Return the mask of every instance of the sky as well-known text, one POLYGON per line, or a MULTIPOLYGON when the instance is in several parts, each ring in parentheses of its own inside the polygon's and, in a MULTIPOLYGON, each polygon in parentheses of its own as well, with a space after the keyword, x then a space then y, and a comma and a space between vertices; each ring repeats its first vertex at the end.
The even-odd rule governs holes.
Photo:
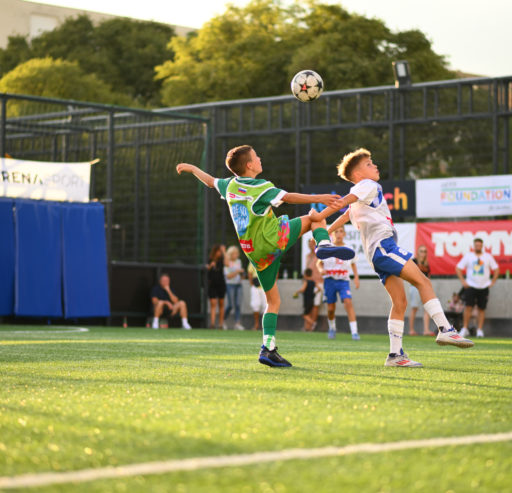
MULTIPOLYGON (((472 74, 496 77, 512 75, 512 2, 508 0, 347 0, 340 1, 325 0, 326 3, 341 4, 351 12, 382 19, 392 31, 414 29, 420 29, 433 44, 434 52, 446 56, 450 68, 472 74)), ((199 28, 213 16, 223 14, 227 0, 148 0, 133 2, 114 0, 38 0, 39 2, 157 21, 190 27, 199 28)), ((249 0, 230 0, 232 4, 239 6, 247 4, 249 0)))

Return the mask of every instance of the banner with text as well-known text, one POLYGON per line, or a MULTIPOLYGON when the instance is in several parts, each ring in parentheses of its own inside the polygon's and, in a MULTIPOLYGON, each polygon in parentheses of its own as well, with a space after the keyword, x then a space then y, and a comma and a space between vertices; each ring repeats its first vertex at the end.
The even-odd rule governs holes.
MULTIPOLYGON (((376 275, 374 270, 368 262, 364 253, 360 237, 360 232, 351 224, 345 224, 346 236, 344 242, 347 246, 351 248, 356 252, 357 260, 356 264, 359 275, 376 275)), ((400 247, 413 253, 415 252, 416 227, 416 223, 399 223, 395 225, 398 235, 398 243, 400 247)), ((309 232, 302 236, 302 272, 304 272, 306 264, 306 258, 310 250, 308 246, 308 242, 313 233, 309 232)))
POLYGON ((0 158, 0 171, 1 177, 0 196, 18 198, 39 199, 55 201, 89 202, 89 194, 91 167, 91 163, 62 163, 29 161, 6 158, 0 158))
POLYGON ((431 179, 417 180, 416 185, 416 215, 420 218, 498 216, 512 214, 512 175, 494 175, 474 177, 431 179))
POLYGON ((426 245, 431 269, 433 275, 455 275, 455 267, 463 254, 472 250, 474 238, 481 238, 484 243, 484 249, 494 257, 499 265, 501 273, 512 270, 512 221, 453 222, 417 223, 416 246, 426 245))

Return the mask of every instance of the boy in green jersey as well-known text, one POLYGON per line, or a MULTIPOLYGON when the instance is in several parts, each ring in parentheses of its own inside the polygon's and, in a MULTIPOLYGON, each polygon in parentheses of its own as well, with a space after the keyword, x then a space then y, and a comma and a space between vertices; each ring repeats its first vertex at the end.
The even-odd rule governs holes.
POLYGON ((256 178, 262 171, 261 160, 251 146, 244 145, 233 148, 227 153, 226 165, 235 177, 224 179, 215 178, 193 165, 185 163, 177 164, 178 173, 186 172, 191 173, 208 187, 215 187, 227 204, 243 251, 257 270, 257 276, 266 294, 267 308, 262 318, 263 334, 263 342, 258 361, 269 366, 285 367, 292 365, 277 353, 275 342, 275 335, 280 304, 280 296, 276 282, 282 254, 290 249, 303 234, 312 229, 317 246, 316 253, 319 258, 336 257, 347 260, 353 258, 355 253, 347 247, 337 247, 331 244, 324 219, 314 222, 308 215, 290 220, 287 215, 276 217, 272 209, 283 203, 300 204, 322 203, 335 210, 340 196, 331 194, 313 195, 290 193, 275 187, 271 182, 256 178))

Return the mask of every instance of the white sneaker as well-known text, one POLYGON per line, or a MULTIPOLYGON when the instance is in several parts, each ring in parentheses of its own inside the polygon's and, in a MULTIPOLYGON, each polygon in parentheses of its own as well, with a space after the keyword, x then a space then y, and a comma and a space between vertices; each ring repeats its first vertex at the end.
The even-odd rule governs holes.
POLYGON ((460 336, 455 328, 451 327, 451 328, 443 332, 443 328, 441 327, 438 334, 436 338, 436 343, 439 345, 452 345, 457 346, 462 348, 466 348, 473 347, 474 343, 470 340, 460 336))
POLYGON ((462 337, 468 337, 470 334, 468 329, 464 327, 459 331, 459 335, 462 337))
POLYGON ((184 321, 183 323, 182 321, 182 328, 185 330, 191 330, 192 328, 189 323, 184 321))
POLYGON ((419 362, 414 361, 409 359, 408 355, 401 349, 400 353, 393 356, 388 355, 384 366, 391 367, 423 367, 423 365, 419 362))
POLYGON ((241 331, 245 330, 244 326, 243 326, 238 322, 236 323, 235 324, 234 329, 237 330, 241 331))
POLYGON ((483 338, 484 336, 484 331, 481 329, 477 329, 476 337, 479 338, 483 338))
POLYGON ((222 329, 224 330, 228 330, 228 326, 227 323, 224 322, 222 325, 222 329))

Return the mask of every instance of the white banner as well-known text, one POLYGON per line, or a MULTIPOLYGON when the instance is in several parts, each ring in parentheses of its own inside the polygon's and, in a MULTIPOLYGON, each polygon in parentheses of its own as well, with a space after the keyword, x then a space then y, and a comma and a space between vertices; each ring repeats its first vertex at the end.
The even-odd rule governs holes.
POLYGON ((91 167, 91 163, 59 163, 17 160, 9 158, 0 158, 0 171, 1 177, 0 196, 18 198, 41 199, 45 200, 58 201, 89 202, 89 194, 91 167))
POLYGON ((474 177, 431 179, 420 180, 416 181, 416 215, 420 218, 455 217, 460 218, 465 217, 496 216, 512 214, 512 175, 495 175, 474 177))
MULTIPOLYGON (((345 244, 349 247, 355 250, 357 259, 356 263, 359 275, 366 275, 364 276, 376 275, 373 269, 367 260, 363 250, 359 232, 352 224, 346 224, 345 229, 346 233, 345 244)), ((416 223, 399 223, 395 224, 398 235, 398 246, 415 254, 416 223)), ((306 257, 309 252, 308 242, 313 233, 309 232, 302 236, 302 272, 304 272, 306 263, 306 257)))

